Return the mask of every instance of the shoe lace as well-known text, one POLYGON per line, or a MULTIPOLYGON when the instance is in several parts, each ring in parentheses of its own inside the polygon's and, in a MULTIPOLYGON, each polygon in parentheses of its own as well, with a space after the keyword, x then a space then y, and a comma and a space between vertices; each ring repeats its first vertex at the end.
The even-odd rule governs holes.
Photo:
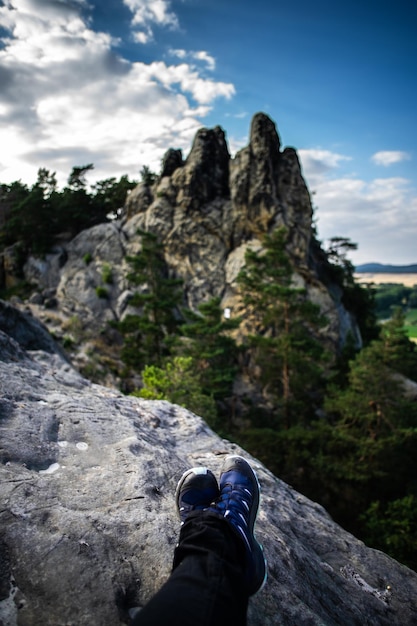
POLYGON ((248 538, 248 522, 250 507, 252 500, 252 494, 250 490, 242 485, 225 484, 222 488, 222 492, 219 500, 217 503, 216 508, 222 512, 225 519, 228 519, 237 529, 244 540, 247 547, 251 552, 251 545, 248 538))

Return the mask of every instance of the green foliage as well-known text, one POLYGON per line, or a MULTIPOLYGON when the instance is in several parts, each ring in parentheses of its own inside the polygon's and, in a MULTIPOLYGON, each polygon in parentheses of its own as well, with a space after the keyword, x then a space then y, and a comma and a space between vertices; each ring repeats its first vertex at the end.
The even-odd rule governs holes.
POLYGON ((405 325, 405 315, 399 307, 393 311, 392 319, 381 326, 380 343, 375 345, 380 346, 379 352, 381 360, 389 367, 413 380, 417 381, 417 345, 409 339, 405 325))
POLYGON ((50 197, 45 197, 43 187, 37 182, 32 188, 23 198, 16 200, 10 208, 2 233, 2 240, 5 245, 10 245, 16 242, 22 242, 25 249, 29 248, 35 253, 41 254, 47 249, 50 238, 50 232, 53 227, 51 223, 51 201, 50 197))
POLYGON ((19 181, 16 181, 8 185, 4 184, 0 184, 0 250, 17 242, 16 231, 18 228, 18 212, 17 207, 26 199, 30 192, 28 187, 19 181))
POLYGON ((247 307, 248 314, 258 321, 259 331, 249 337, 250 345, 256 349, 256 359, 262 370, 262 381, 267 392, 274 398, 283 418, 283 423, 287 428, 295 421, 299 421, 312 416, 312 397, 320 387, 325 355, 323 347, 315 335, 326 322, 318 307, 309 300, 304 289, 295 288, 292 282, 293 272, 291 263, 285 249, 287 235, 285 229, 279 229, 270 235, 266 235, 263 241, 263 252, 258 252, 248 249, 245 258, 245 265, 238 277, 243 300, 247 307))
MULTIPOLYGON (((372 526, 373 540, 378 544, 375 538, 378 529, 382 532, 382 523, 376 523, 376 514, 379 509, 372 509, 371 503, 378 500, 384 508, 392 500, 404 498, 416 492, 415 478, 417 470, 417 405, 405 397, 402 384, 394 372, 411 373, 416 371, 415 346, 406 337, 403 326, 403 317, 399 311, 395 318, 382 327, 381 337, 362 350, 351 363, 347 388, 330 387, 325 403, 325 410, 333 416, 332 428, 335 435, 349 438, 352 443, 351 451, 346 451, 341 458, 346 467, 341 466, 341 473, 337 473, 334 467, 335 455, 332 451, 328 459, 332 464, 332 470, 343 493, 344 488, 352 478, 356 481, 354 495, 350 496, 348 510, 343 512, 343 523, 355 532, 364 533, 364 526, 359 523, 368 508, 367 533, 372 526)), ((323 480, 327 488, 331 482, 331 474, 323 480)), ((403 558, 400 552, 395 558, 403 558)), ((386 541, 381 535, 379 542, 386 541)), ((416 548, 413 559, 417 556, 416 548)))
POLYGON ((95 288, 96 296, 102 299, 107 299, 108 297, 108 291, 105 287, 101 286, 98 286, 95 288))
POLYGON ((86 174, 90 171, 94 169, 94 164, 89 164, 84 166, 74 166, 68 179, 68 186, 75 190, 85 189, 87 184, 86 179, 86 174))
POLYGON ((298 425, 285 429, 258 428, 247 430, 238 436, 239 445, 242 445, 263 462, 277 475, 310 498, 323 504, 337 520, 352 528, 357 516, 357 512, 362 510, 367 501, 360 492, 367 473, 360 460, 362 452, 352 434, 336 429, 322 419, 311 423, 308 427, 298 425))
POLYGON ((238 348, 230 333, 239 326, 240 319, 226 319, 220 306, 221 298, 213 298, 209 302, 203 303, 198 307, 198 314, 188 310, 182 312, 187 320, 180 329, 186 339, 181 342, 179 350, 184 354, 192 357, 195 367, 199 374, 204 393, 211 395, 217 400, 222 400, 232 395, 233 382, 238 369, 237 364, 238 348))
POLYGON ((386 320, 390 318, 393 312, 393 310, 399 307, 405 312, 410 308, 417 308, 417 286, 412 287, 408 287, 402 284, 388 284, 381 284, 374 287, 375 293, 375 308, 378 319, 386 320))
POLYGON ((65 233, 72 237, 82 230, 115 216, 123 205, 128 192, 136 183, 129 181, 125 175, 118 181, 114 178, 97 182, 92 188, 95 193, 87 192, 86 176, 93 168, 92 164, 79 167, 74 167, 68 179, 68 185, 61 192, 57 191, 56 175, 45 168, 39 168, 37 181, 30 189, 19 181, 8 185, 0 185, 0 209, 5 218, 4 223, 0 225, 0 244, 2 248, 20 242, 26 254, 30 252, 41 255, 48 251, 54 243, 58 235, 65 233))
MULTIPOLYGON (((400 429, 378 439, 362 436, 341 422, 328 423, 325 419, 311 423, 308 428, 301 425, 279 430, 267 428, 249 429, 240 433, 235 437, 239 444, 264 463, 274 473, 313 500, 321 503, 338 523, 357 535, 370 541, 377 547, 377 529, 372 537, 364 522, 364 513, 376 498, 382 503, 415 492, 417 437, 416 429, 400 429)), ((417 546, 414 546, 414 559, 417 555, 417 546)), ((398 555, 392 554, 397 558, 403 558, 398 555)))
POLYGON ((164 358, 170 355, 172 346, 178 334, 179 314, 177 309, 182 299, 181 280, 169 278, 163 256, 163 247, 158 241, 156 236, 148 232, 140 231, 142 239, 142 251, 134 257, 127 257, 132 269, 128 276, 130 283, 140 288, 131 299, 130 304, 138 309, 138 313, 128 315, 121 321, 113 325, 123 334, 124 342, 121 355, 124 362, 130 367, 139 371, 146 365, 156 364, 161 365, 164 358))
POLYGON ((102 280, 105 284, 109 284, 109 285, 113 284, 112 268, 111 268, 110 264, 106 263, 104 263, 102 269, 102 280))
POLYGON ((378 336, 378 330, 376 319, 374 298, 375 294, 373 288, 369 286, 363 286, 355 282, 354 273, 354 267, 348 256, 350 252, 357 249, 357 244, 344 237, 333 237, 329 241, 324 257, 322 251, 316 252, 320 257, 320 263, 321 267, 319 272, 321 280, 331 287, 334 283, 342 289, 342 302, 345 307, 355 318, 359 328, 364 345, 366 345, 378 336))
POLYGON ((166 362, 164 367, 158 367, 154 365, 146 366, 142 373, 143 387, 139 392, 134 394, 147 399, 159 399, 166 400, 184 407, 204 418, 208 424, 215 426, 217 413, 214 399, 203 392, 198 374, 195 369, 193 359, 189 357, 182 357, 178 356, 166 362))
POLYGON ((132 189, 137 185, 137 181, 129 181, 128 176, 124 175, 117 181, 115 177, 99 181, 91 186, 95 193, 94 198, 94 204, 106 217, 110 216, 112 218, 117 217, 123 207, 129 192, 132 189))
POLYGON ((45 168, 40 168, 38 171, 38 177, 37 184, 42 190, 45 198, 49 198, 55 193, 57 189, 56 172, 51 173, 50 171, 45 168))
POLYGON ((14 182, 10 184, 0 184, 0 203, 2 208, 6 213, 16 204, 22 201, 27 196, 29 192, 29 188, 19 180, 14 182))
POLYGON ((343 287, 349 286, 354 284, 354 267, 347 255, 352 251, 357 250, 357 244, 351 241, 349 238, 336 236, 331 238, 328 246, 326 250, 327 260, 333 272, 332 279, 343 287))
POLYGON ((404 327, 406 331, 409 338, 412 339, 417 339, 417 308, 407 311, 405 319, 405 325, 404 327))
POLYGON ((33 292, 34 288, 34 285, 24 280, 21 280, 9 288, 0 289, 0 299, 5 300, 10 300, 14 296, 15 296, 23 300, 27 299, 33 292))
POLYGON ((416 542, 417 532, 417 495, 412 494, 402 498, 394 500, 384 504, 378 501, 372 503, 362 517, 365 524, 365 539, 373 546, 387 553, 417 571, 417 546, 416 542))
POLYGON ((339 416, 340 423, 352 430, 359 436, 365 436, 374 439, 388 435, 400 427, 406 427, 417 424, 417 407, 405 399, 401 382, 394 374, 395 370, 405 374, 415 372, 416 360, 417 355, 414 344, 407 339, 401 325, 401 317, 383 326, 381 338, 362 350, 351 363, 348 387, 343 389, 331 387, 325 403, 326 410, 339 416))
POLYGON ((405 336, 401 312, 381 328, 381 337, 358 353, 350 362, 347 378, 342 385, 330 384, 325 402, 325 417, 306 424, 296 424, 287 429, 281 427, 269 428, 265 419, 262 428, 251 428, 234 434, 238 442, 284 480, 315 501, 319 501, 340 524, 375 547, 382 549, 413 568, 417 565, 416 525, 417 469, 417 405, 405 397, 396 371, 410 372, 417 371, 413 344, 405 336))
POLYGON ((155 183, 157 176, 154 172, 152 172, 148 166, 144 165, 141 169, 140 173, 141 177, 141 182, 147 186, 151 186, 155 183))
POLYGON ((375 293, 375 308, 378 319, 383 320, 391 319, 397 309, 401 309, 405 316, 405 329, 409 338, 417 338, 417 285, 410 287, 400 284, 391 284, 390 283, 377 285, 374 289, 375 293))
POLYGON ((374 290, 369 287, 364 287, 356 282, 345 287, 343 293, 342 302, 345 307, 354 317, 358 325, 364 345, 377 338, 379 330, 375 311, 374 290))
POLYGON ((72 337, 65 335, 62 340, 62 344, 65 350, 71 351, 70 350, 74 348, 75 343, 72 337))
POLYGON ((59 228, 57 232, 67 232, 73 236, 82 230, 102 221, 106 217, 100 212, 96 215, 92 196, 87 192, 86 174, 93 169, 93 164, 88 165, 79 167, 75 166, 68 178, 68 186, 64 188, 60 194, 54 194, 51 199, 53 211, 54 215, 58 217, 59 221, 59 228))
POLYGON ((87 265, 88 265, 92 262, 93 258, 92 254, 88 252, 83 257, 83 262, 87 265))

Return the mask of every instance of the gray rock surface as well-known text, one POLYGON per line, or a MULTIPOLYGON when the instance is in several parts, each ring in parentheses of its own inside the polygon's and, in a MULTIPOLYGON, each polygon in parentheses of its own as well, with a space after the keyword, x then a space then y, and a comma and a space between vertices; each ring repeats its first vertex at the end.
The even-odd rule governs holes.
POLYGON ((57 353, 65 360, 66 358, 64 353, 52 338, 46 327, 30 315, 21 311, 0 299, 0 329, 7 335, 15 340, 23 349, 32 350, 40 350, 52 354, 57 353))
MULTIPOLYGON (((0 623, 4 626, 117 626, 127 623, 127 607, 143 605, 168 577, 179 528, 174 501, 175 486, 183 471, 191 466, 205 464, 218 474, 224 456, 231 452, 244 454, 257 470, 263 492, 257 530, 268 560, 269 578, 264 590, 250 601, 248 626, 284 625, 289 626, 409 626, 417 624, 417 574, 382 553, 368 548, 333 522, 322 507, 300 495, 239 448, 214 434, 198 416, 165 402, 144 401, 86 381, 59 354, 42 343, 20 344, 24 328, 10 337, 10 327, 4 314, 0 327, 0 623)), ((21 326, 37 323, 25 316, 20 319, 21 326)))

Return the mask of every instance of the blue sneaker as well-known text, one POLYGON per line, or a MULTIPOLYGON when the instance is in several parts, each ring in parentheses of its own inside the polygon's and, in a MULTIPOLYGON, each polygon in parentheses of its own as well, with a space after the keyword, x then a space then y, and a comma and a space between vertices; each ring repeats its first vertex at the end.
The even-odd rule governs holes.
POLYGON ((205 467, 195 467, 185 471, 178 483, 176 491, 176 500, 177 510, 182 524, 184 523, 189 514, 193 511, 206 509, 219 498, 219 489, 217 481, 213 473, 205 467))
POLYGON ((239 456, 228 456, 224 461, 220 478, 220 497, 214 508, 223 515, 224 519, 228 521, 236 533, 244 543, 246 554, 246 578, 249 595, 257 593, 265 584, 267 575, 266 561, 263 553, 263 549, 254 536, 254 527, 259 507, 260 489, 257 477, 254 471, 246 460, 239 456))

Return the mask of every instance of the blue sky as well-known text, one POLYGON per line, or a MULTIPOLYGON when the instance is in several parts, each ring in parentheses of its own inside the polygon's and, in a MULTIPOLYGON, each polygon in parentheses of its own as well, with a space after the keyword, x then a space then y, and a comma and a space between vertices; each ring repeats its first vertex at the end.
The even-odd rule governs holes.
POLYGON ((95 163, 90 182, 127 173, 136 179, 143 164, 159 170, 160 158, 169 147, 181 147, 186 157, 198 127, 221 125, 226 132, 231 154, 247 143, 250 120, 255 112, 264 111, 276 122, 282 145, 296 147, 307 183, 312 192, 319 237, 325 243, 331 236, 346 236, 360 246, 351 256, 354 263, 374 261, 402 264, 417 262, 417 134, 416 130, 417 70, 417 3, 406 0, 353 0, 343 3, 325 0, 287 2, 272 0, 21 0, 4 0, 0 5, 0 183, 18 180, 33 184, 39 166, 55 171, 62 185, 74 165, 95 163))

